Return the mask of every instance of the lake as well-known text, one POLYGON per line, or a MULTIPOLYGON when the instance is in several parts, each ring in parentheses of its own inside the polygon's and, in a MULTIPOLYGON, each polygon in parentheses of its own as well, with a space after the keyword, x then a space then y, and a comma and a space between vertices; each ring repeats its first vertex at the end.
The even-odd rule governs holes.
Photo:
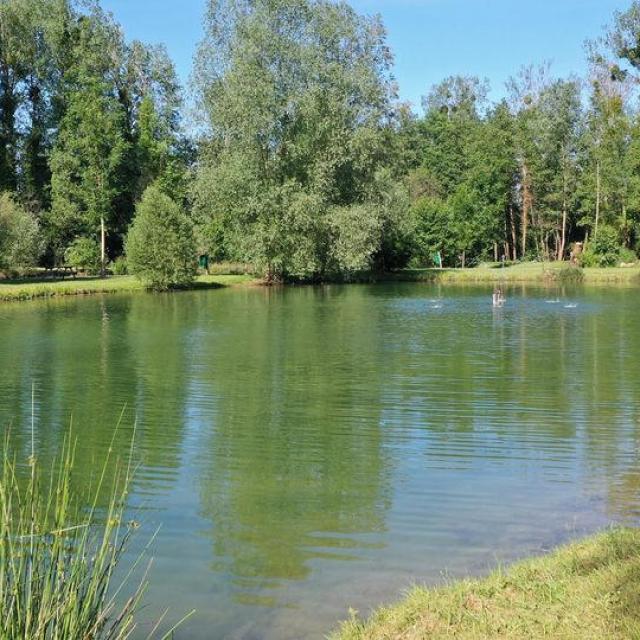
POLYGON ((448 578, 486 572, 496 565, 545 550, 613 522, 640 523, 640 289, 557 289, 510 287, 505 308, 491 308, 491 287, 442 287, 412 284, 283 288, 248 287, 216 291, 64 299, 0 305, 0 425, 12 429, 12 445, 24 459, 30 451, 31 391, 35 384, 36 445, 41 459, 59 451, 71 418, 78 443, 76 482, 81 487, 95 477, 122 412, 122 425, 115 438, 115 450, 125 457, 137 419, 134 455, 139 465, 131 497, 131 513, 142 525, 131 553, 142 547, 159 526, 143 619, 148 623, 166 604, 174 621, 194 607, 198 613, 176 634, 176 639, 320 639, 354 608, 365 615, 372 607, 397 598, 413 583, 437 584, 448 578))

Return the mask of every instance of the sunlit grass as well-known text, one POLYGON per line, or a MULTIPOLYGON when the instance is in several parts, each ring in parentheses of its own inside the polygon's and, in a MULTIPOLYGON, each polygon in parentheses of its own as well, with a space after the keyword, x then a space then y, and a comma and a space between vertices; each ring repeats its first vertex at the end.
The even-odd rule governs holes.
POLYGON ((536 640, 542 638, 553 640, 628 640, 640 637, 640 530, 616 529, 563 548, 548 556, 520 563, 507 571, 498 571, 486 579, 463 581, 437 589, 415 588, 399 604, 381 609, 366 623, 354 617, 332 636, 332 640, 411 640, 457 638, 463 640, 536 640))
POLYGON ((466 269, 415 269, 398 271, 394 275, 394 279, 420 282, 457 283, 557 283, 581 282, 585 284, 617 283, 622 284, 640 284, 640 266, 629 267, 589 268, 580 269, 565 263, 557 263, 526 262, 503 267, 499 265, 488 264, 466 269))
MULTIPOLYGON (((0 281, 0 301, 14 301, 63 296, 84 295, 142 291, 146 290, 144 285, 133 276, 111 276, 104 279, 96 278, 80 277, 76 279, 54 280, 49 281, 41 279, 36 281, 0 281)), ((192 288, 213 288, 231 286, 252 282, 254 278, 248 275, 204 275, 198 277, 194 283, 192 288)))

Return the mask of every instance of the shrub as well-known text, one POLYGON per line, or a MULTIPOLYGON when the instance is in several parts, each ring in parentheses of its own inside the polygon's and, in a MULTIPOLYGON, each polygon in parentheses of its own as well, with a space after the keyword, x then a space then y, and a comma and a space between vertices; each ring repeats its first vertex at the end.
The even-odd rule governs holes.
POLYGON ((554 276, 553 278, 556 282, 564 284, 577 284, 583 282, 584 278, 584 273, 582 268, 571 265, 566 265, 554 271, 554 276))
POLYGON ((174 201, 162 192, 158 187, 151 185, 146 190, 136 208, 136 216, 127 236, 125 244, 128 268, 130 272, 152 289, 161 290, 187 285, 193 281, 197 268, 196 246, 192 222, 174 201))
POLYGON ((67 248, 64 255, 66 264, 86 273, 92 275, 99 273, 101 266, 101 250, 99 244, 94 239, 83 237, 75 239, 67 248))
POLYGON ((114 275, 127 275, 128 269, 127 261, 125 256, 119 256, 116 260, 111 263, 111 270, 114 275))
POLYGON ((12 195, 5 192, 0 197, 0 268, 14 268, 25 267, 34 265, 42 251, 42 243, 40 237, 40 231, 38 222, 32 215, 16 202, 12 195))
POLYGON ((582 257, 582 265, 588 267, 607 267, 614 266, 619 262, 621 247, 617 230, 613 227, 608 225, 602 225, 598 231, 598 235, 584 253, 582 257))
POLYGON ((580 264, 582 267, 589 268, 596 267, 600 266, 599 261, 599 257, 588 247, 580 256, 580 264))
POLYGON ((624 247, 620 249, 618 259, 620 263, 628 264, 638 262, 638 257, 635 252, 631 249, 624 247))

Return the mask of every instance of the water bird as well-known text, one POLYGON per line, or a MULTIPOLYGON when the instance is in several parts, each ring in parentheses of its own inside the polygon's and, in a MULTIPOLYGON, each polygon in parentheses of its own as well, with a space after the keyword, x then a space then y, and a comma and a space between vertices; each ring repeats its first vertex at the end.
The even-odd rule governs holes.
POLYGON ((503 292, 501 288, 495 288, 493 294, 492 299, 493 307, 501 307, 505 305, 506 299, 503 292))
POLYGON ((549 304, 557 304, 561 301, 557 298, 554 300, 546 300, 546 303, 549 304))
POLYGON ((575 308, 578 306, 577 303, 568 303, 570 304, 566 304, 564 308, 571 309, 575 308))

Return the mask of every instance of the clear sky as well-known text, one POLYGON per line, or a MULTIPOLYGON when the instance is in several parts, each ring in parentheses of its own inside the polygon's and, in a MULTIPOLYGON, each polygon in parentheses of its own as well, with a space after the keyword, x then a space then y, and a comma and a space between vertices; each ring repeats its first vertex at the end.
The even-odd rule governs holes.
MULTIPOLYGON (((550 60, 556 76, 585 72, 583 41, 601 34, 603 26, 611 22, 614 11, 628 8, 630 0, 351 0, 351 4, 361 13, 380 13, 388 29, 389 41, 396 58, 395 75, 399 84, 401 98, 419 106, 421 97, 431 85, 451 74, 476 75, 490 79, 494 97, 502 96, 504 81, 522 65, 550 60)), ((206 0, 103 0, 103 6, 112 12, 124 27, 128 38, 165 43, 184 83, 188 79, 196 43, 201 39, 201 20, 206 0)))

